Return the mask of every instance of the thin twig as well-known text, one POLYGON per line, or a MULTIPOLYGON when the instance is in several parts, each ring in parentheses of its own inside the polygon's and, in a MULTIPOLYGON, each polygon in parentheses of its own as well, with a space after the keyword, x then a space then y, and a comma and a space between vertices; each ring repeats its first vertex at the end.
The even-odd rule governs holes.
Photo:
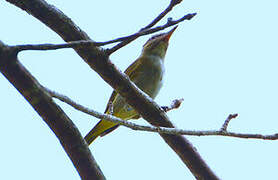
MULTIPOLYGON (((197 13, 190 13, 192 14, 188 14, 177 20, 168 20, 166 24, 157 27, 152 29, 145 29, 134 34, 125 37, 123 38, 127 39, 122 42, 111 48, 106 50, 107 55, 110 55, 119 49, 123 47, 139 37, 144 35, 152 33, 163 30, 164 29, 177 24, 185 20, 189 20, 193 18, 197 13)), ((118 39, 120 39, 119 37, 118 39)))
POLYGON ((158 22, 167 14, 173 9, 173 7, 182 2, 182 0, 171 0, 171 1, 167 8, 162 12, 149 24, 140 30, 141 31, 148 29, 152 27, 158 22))
MULTIPOLYGON (((45 88, 45 91, 49 93, 52 97, 56 98, 68 104, 78 110, 85 113, 93 116, 97 118, 102 119, 116 123, 132 129, 135 130, 160 133, 169 134, 181 135, 202 136, 224 136, 240 138, 247 138, 269 140, 278 140, 278 133, 269 135, 253 134, 248 134, 231 132, 220 130, 197 131, 193 130, 186 130, 174 128, 157 127, 151 126, 139 125, 131 122, 125 121, 112 115, 100 113, 96 111, 83 106, 75 102, 66 96, 45 88)), ((229 116, 227 119, 232 119, 236 117, 236 115, 234 114, 229 116)))
POLYGON ((181 99, 177 99, 173 100, 170 106, 162 106, 161 108, 166 112, 170 111, 171 110, 179 108, 181 104, 184 100, 182 97, 181 99))
POLYGON ((68 97, 66 96, 51 90, 45 87, 44 88, 44 89, 49 95, 62 101, 63 102, 64 102, 71 106, 77 110, 81 111, 82 112, 93 116, 99 119, 103 119, 122 125, 131 128, 136 127, 137 125, 131 122, 125 121, 121 119, 116 117, 109 114, 104 114, 91 109, 84 106, 75 102, 68 97))
POLYGON ((111 41, 101 42, 95 42, 91 40, 80 40, 78 41, 74 41, 61 44, 48 44, 50 43, 44 44, 31 44, 23 45, 9 46, 16 52, 18 52, 26 50, 55 50, 65 48, 71 48, 82 47, 92 45, 97 46, 101 46, 106 45, 111 43, 111 41))
POLYGON ((221 131, 227 131, 227 127, 228 127, 230 121, 238 116, 238 114, 230 114, 226 119, 223 124, 220 130, 221 131))

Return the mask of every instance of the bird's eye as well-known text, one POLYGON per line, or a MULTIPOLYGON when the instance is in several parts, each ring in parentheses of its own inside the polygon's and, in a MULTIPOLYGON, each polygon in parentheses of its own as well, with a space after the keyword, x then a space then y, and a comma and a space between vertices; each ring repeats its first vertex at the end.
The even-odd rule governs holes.
POLYGON ((163 32, 162 34, 158 34, 151 37, 143 46, 144 48, 145 46, 145 45, 149 44, 149 43, 158 37, 163 35, 163 32))
POLYGON ((148 40, 152 40, 164 34, 158 34, 153 36, 148 40))

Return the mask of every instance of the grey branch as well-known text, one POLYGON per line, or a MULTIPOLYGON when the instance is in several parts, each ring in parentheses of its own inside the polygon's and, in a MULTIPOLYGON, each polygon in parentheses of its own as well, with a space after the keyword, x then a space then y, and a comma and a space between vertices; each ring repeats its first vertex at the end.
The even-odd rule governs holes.
POLYGON ((167 8, 161 13, 149 24, 140 30, 140 31, 150 28, 156 24, 158 22, 167 14, 171 11, 174 7, 175 6, 183 1, 181 0, 171 0, 171 1, 167 8))
POLYGON ((82 179, 106 179, 98 166, 87 145, 83 139, 82 135, 71 120, 58 105, 54 102, 49 94, 45 92, 41 85, 29 71, 20 63, 14 50, 0 41, 0 71, 21 94, 30 104, 34 109, 47 124, 55 134, 59 140, 64 149, 67 153, 82 179))
POLYGON ((230 114, 224 122, 220 130, 221 131, 227 131, 227 126, 228 128, 229 122, 233 119, 234 119, 239 115, 237 114, 230 114))
POLYGON ((146 29, 144 28, 142 29, 138 32, 128 36, 116 39, 113 41, 124 41, 111 48, 106 50, 106 52, 109 56, 110 55, 114 52, 128 44, 136 39, 141 36, 149 34, 160 31, 167 28, 177 24, 185 20, 190 20, 198 13, 190 13, 192 14, 188 14, 177 20, 170 20, 168 19, 167 23, 161 26, 158 26, 154 28, 150 29, 146 29))
MULTIPOLYGON (((109 114, 104 114, 88 108, 81 105, 75 102, 68 97, 66 96, 46 88, 45 89, 49 94, 49 95, 62 101, 66 103, 76 109, 80 111, 93 116, 99 119, 102 119, 113 122, 132 129, 135 130, 160 133, 169 134, 181 135, 202 136, 226 136, 240 138, 247 138, 269 140, 277 140, 278 138, 278 134, 265 135, 257 134, 249 134, 230 132, 225 130, 219 129, 221 130, 202 130, 204 131, 196 130, 186 130, 175 128, 171 128, 159 127, 151 126, 139 125, 135 123, 129 122, 116 117, 109 114)), ((237 114, 230 114, 226 120, 225 121, 226 123, 228 118, 230 120, 237 117, 237 114)), ((173 100, 174 104, 178 101, 177 100, 173 100)), ((175 105, 170 105, 173 106, 175 105)))
POLYGON ((173 100, 170 106, 162 106, 161 108, 166 112, 170 111, 171 110, 179 108, 181 104, 184 100, 182 97, 181 99, 177 99, 173 100))
MULTIPOLYGON (((127 42, 129 43, 138 37, 154 33, 165 29, 179 23, 180 22, 185 20, 189 20, 194 17, 197 14, 195 13, 191 14, 188 14, 181 18, 175 21, 169 21, 165 24, 161 26, 154 28, 140 31, 131 35, 122 37, 115 39, 107 41, 101 42, 97 42, 90 40, 82 40, 69 42, 61 44, 52 44, 48 43, 44 44, 32 44, 22 45, 10 46, 10 48, 13 48, 15 52, 19 53, 18 52, 26 50, 55 50, 65 48, 73 48, 84 47, 92 45, 97 46, 102 46, 118 42, 127 42)), ((107 49, 105 53, 110 54, 114 52, 119 49, 115 49, 111 48, 112 49, 107 49)))
POLYGON ((81 47, 85 47, 90 45, 99 46, 105 45, 111 43, 109 42, 95 42, 91 40, 78 40, 80 41, 76 41, 60 44, 48 44, 50 43, 44 44, 31 44, 23 45, 9 46, 14 49, 15 52, 18 52, 26 50, 55 50, 65 48, 72 48, 81 47))

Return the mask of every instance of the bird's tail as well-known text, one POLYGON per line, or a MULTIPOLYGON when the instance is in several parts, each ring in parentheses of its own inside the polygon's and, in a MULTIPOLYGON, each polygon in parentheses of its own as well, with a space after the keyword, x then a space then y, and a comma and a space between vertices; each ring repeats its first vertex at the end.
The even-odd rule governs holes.
POLYGON ((114 127, 115 126, 117 126, 117 124, 107 121, 103 120, 102 120, 97 123, 97 124, 84 138, 88 145, 90 145, 97 137, 101 135, 108 130, 114 127))
POLYGON ((98 136, 98 134, 97 136, 94 129, 92 129, 84 138, 88 145, 90 145, 98 136))

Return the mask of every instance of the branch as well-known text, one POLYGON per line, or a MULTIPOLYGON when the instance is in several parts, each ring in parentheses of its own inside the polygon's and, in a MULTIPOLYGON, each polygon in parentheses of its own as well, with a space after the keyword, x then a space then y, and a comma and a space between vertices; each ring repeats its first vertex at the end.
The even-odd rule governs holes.
MULTIPOLYGON (((219 130, 202 130, 204 131, 196 130, 186 130, 174 128, 156 127, 152 126, 138 125, 138 124, 123 120, 117 117, 113 116, 109 114, 104 114, 83 106, 82 105, 75 102, 68 97, 64 95, 58 93, 49 89, 45 88, 45 91, 49 93, 52 97, 56 98, 66 103, 76 109, 82 112, 93 116, 99 119, 103 119, 111 122, 116 123, 134 130, 138 130, 143 131, 159 133, 179 135, 204 136, 224 136, 240 138, 247 138, 269 140, 277 140, 278 138, 278 133, 269 135, 238 133, 233 132, 223 131, 223 127, 219 130)), ((174 100, 171 106, 170 107, 178 108, 180 104, 181 100, 174 100)), ((236 114, 230 114, 227 119, 226 119, 224 124, 229 120, 229 121, 234 118, 235 118, 239 115, 236 114)), ((171 110, 172 109, 167 109, 167 111, 171 110)))
POLYGON ((80 133, 76 127, 70 119, 57 104, 52 101, 52 97, 47 94, 39 83, 18 60, 16 53, 13 48, 8 47, 0 41, 0 71, 10 82, 24 97, 47 124, 55 134, 59 140, 64 149, 70 158, 82 179, 88 180, 89 179, 105 179, 105 178, 98 166, 80 133))
POLYGON ((17 51, 17 53, 21 51, 28 50, 55 50, 65 48, 78 48, 86 47, 92 45, 97 46, 101 46, 106 45, 111 43, 110 41, 104 42, 95 42, 91 40, 78 40, 80 41, 76 41, 60 44, 32 44, 22 45, 10 46, 10 48, 13 48, 16 53, 17 51))
MULTIPOLYGON (((100 47, 90 46, 85 48, 74 48, 75 50, 91 68, 95 70, 109 85, 123 97, 124 97, 128 104, 132 106, 141 116, 154 126, 174 127, 162 109, 149 97, 132 83, 130 82, 128 77, 123 73, 117 70, 117 69, 100 47)), ((90 40, 89 36, 79 27, 75 25, 73 21, 64 14, 57 8, 52 5, 47 4, 44 0, 5 0, 24 10, 35 17, 62 37, 65 41, 90 40)), ((159 134, 165 141, 176 153, 197 179, 219 179, 201 157, 197 151, 185 137, 176 135, 159 134)))
POLYGON ((230 121, 238 116, 238 114, 230 114, 224 122, 224 123, 221 128, 220 131, 227 131, 227 127, 228 127, 230 121))
POLYGON ((161 26, 155 27, 157 28, 147 29, 143 28, 143 29, 136 33, 128 36, 116 39, 113 41, 124 41, 111 48, 106 50, 106 52, 109 56, 110 55, 114 52, 128 44, 136 39, 141 36, 149 34, 160 31, 167 28, 177 24, 185 20, 190 20, 198 13, 190 13, 192 14, 188 14, 177 20, 168 19, 167 23, 161 26))
POLYGON ((154 33, 160 31, 177 24, 185 20, 189 20, 193 18, 196 14, 197 13, 188 14, 179 19, 175 21, 168 19, 167 23, 161 26, 159 26, 155 28, 149 29, 153 26, 164 17, 167 13, 171 11, 174 6, 180 3, 181 3, 182 0, 172 0, 168 7, 157 17, 149 24, 138 32, 131 35, 126 36, 102 42, 97 42, 90 40, 80 40, 69 42, 62 44, 43 44, 23 45, 11 46, 11 48, 13 48, 18 52, 26 50, 55 50, 65 48, 77 48, 86 47, 92 45, 97 46, 101 46, 110 44, 118 42, 122 42, 110 49, 107 49, 106 52, 109 55, 128 44, 139 37, 142 36, 154 33))
MULTIPOLYGON (((101 46, 110 44, 122 41, 124 45, 120 47, 121 48, 139 37, 157 32, 177 24, 185 20, 189 20, 194 17, 197 14, 195 13, 191 14, 188 14, 181 18, 175 21, 171 20, 170 20, 165 24, 151 29, 140 31, 131 35, 122 37, 107 41, 101 42, 97 42, 90 40, 83 40, 71 41, 66 43, 60 44, 32 44, 22 45, 10 46, 10 48, 13 48, 15 52, 18 52, 26 50, 55 50, 65 48, 85 48, 92 45, 95 46, 101 46)), ((119 49, 119 48, 115 48, 115 50, 114 47, 110 49, 106 49, 105 53, 106 52, 109 55, 119 49)))
MULTIPOLYGON (((89 108, 77 103, 66 96, 54 91, 44 87, 44 90, 51 96, 60 100, 61 101, 66 103, 71 106, 77 110, 82 112, 93 116, 99 119, 104 119, 130 128, 136 130, 143 130, 144 132, 144 128, 142 127, 146 127, 146 129, 149 129, 150 126, 141 126, 134 123, 129 122, 121 119, 115 116, 113 116, 110 114, 105 114, 101 113, 89 108)), ((170 107, 166 110, 169 111, 177 108, 180 106, 181 100, 174 100, 170 107)), ((168 129, 172 129, 174 128, 170 128, 168 129)), ((111 109, 113 109, 112 106, 111 109)), ((110 111, 109 111, 110 113, 112 112, 110 111)), ((174 133, 169 133, 172 134, 174 133)))
POLYGON ((182 0, 171 0, 171 1, 167 8, 161 13, 149 24, 140 30, 140 31, 144 31, 143 30, 151 28, 153 26, 158 22, 167 14, 173 9, 173 7, 182 2, 182 0))
POLYGON ((179 108, 181 104, 184 100, 182 97, 181 99, 177 99, 173 101, 172 102, 170 106, 162 106, 161 108, 166 112, 170 111, 171 110, 179 108))

